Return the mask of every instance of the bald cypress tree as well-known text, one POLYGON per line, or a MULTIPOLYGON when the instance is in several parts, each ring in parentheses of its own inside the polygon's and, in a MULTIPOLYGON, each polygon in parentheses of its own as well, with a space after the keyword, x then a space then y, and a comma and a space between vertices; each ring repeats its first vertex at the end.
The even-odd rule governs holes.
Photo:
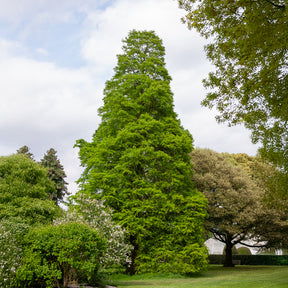
POLYGON ((93 197, 107 200, 106 204, 114 208, 114 219, 129 231, 129 241, 134 247, 131 257, 132 261, 128 271, 131 275, 140 270, 147 270, 184 273, 200 271, 206 264, 206 250, 203 245, 202 232, 203 222, 206 215, 206 201, 202 194, 196 191, 191 180, 191 165, 189 153, 191 152, 193 139, 189 132, 182 127, 176 113, 174 112, 173 97, 170 87, 171 78, 165 66, 165 50, 159 37, 153 31, 145 31, 141 32, 133 30, 123 42, 123 54, 118 55, 118 63, 115 69, 115 75, 106 84, 104 92, 104 105, 98 110, 102 120, 91 141, 78 140, 76 146, 80 148, 79 154, 81 162, 85 169, 79 181, 81 190, 93 197))

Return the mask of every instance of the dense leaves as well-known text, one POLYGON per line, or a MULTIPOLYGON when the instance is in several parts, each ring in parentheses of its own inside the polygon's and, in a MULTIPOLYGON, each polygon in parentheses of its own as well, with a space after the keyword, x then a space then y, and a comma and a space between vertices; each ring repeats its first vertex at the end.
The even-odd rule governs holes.
POLYGON ((58 219, 56 223, 63 223, 79 221, 88 224, 91 228, 95 229, 98 233, 106 242, 106 248, 100 260, 101 262, 101 267, 107 268, 118 267, 121 265, 127 265, 130 261, 129 255, 132 247, 124 242, 127 232, 121 226, 116 224, 113 220, 113 212, 111 208, 104 205, 104 201, 90 198, 83 194, 79 193, 75 196, 72 196, 74 202, 69 204, 69 209, 64 218, 58 219))
POLYGON ((133 274, 138 270, 153 270, 170 271, 182 273, 200 271, 206 263, 206 253, 201 235, 205 213, 206 201, 202 195, 194 189, 191 179, 192 172, 189 154, 192 149, 192 138, 188 131, 184 130, 173 109, 173 96, 169 85, 171 79, 165 67, 164 57, 165 51, 161 41, 153 32, 145 31, 141 32, 132 31, 124 41, 123 54, 118 55, 118 61, 113 78, 107 82, 104 92, 104 105, 98 110, 102 120, 98 128, 95 132, 91 143, 81 140, 77 141, 77 145, 80 149, 79 153, 81 162, 85 169, 79 181, 82 191, 92 197, 105 199, 105 203, 113 208, 115 220, 129 231, 129 243, 134 247, 131 255, 132 259, 129 272, 133 274))
POLYGON ((30 148, 28 146, 24 145, 25 146, 20 147, 17 151, 18 154, 22 154, 25 155, 31 159, 34 159, 34 155, 30 152, 30 148))
POLYGON ((49 197, 49 194, 54 191, 53 183, 47 177, 46 169, 34 161, 30 156, 25 153, 20 153, 13 155, 0 157, 0 269, 0 279, 1 287, 16 287, 16 274, 22 262, 23 242, 23 237, 31 227, 39 224, 43 225, 52 222, 53 218, 60 214, 60 210, 49 197))
POLYGON ((206 227, 213 235, 218 240, 226 244, 226 266, 232 266, 232 247, 238 243, 244 244, 245 240, 256 239, 255 230, 256 228, 260 235, 264 233, 271 224, 276 220, 272 210, 265 209, 262 205, 262 200, 264 196, 264 191, 251 176, 251 166, 247 165, 245 170, 244 166, 247 162, 237 163, 230 154, 218 153, 208 149, 195 149, 192 153, 192 161, 194 168, 194 173, 192 178, 198 190, 203 192, 209 201, 208 210, 209 217, 206 222, 206 227), (265 222, 267 226, 261 223, 266 217, 270 220, 265 222))
POLYGON ((17 154, 9 156, 4 156, 0 157, 0 219, 13 219, 16 221, 26 223, 30 225, 36 223, 44 223, 51 222, 53 218, 58 213, 58 209, 49 198, 48 195, 54 191, 53 183, 48 179, 45 168, 28 157, 21 154, 17 154))
POLYGON ((82 280, 85 283, 92 283, 96 280, 97 274, 100 264, 100 259, 105 248, 105 243, 98 233, 87 225, 77 222, 73 223, 67 223, 59 225, 48 225, 43 227, 33 228, 25 237, 25 247, 23 259, 23 264, 17 273, 18 283, 21 283, 21 287, 30 287, 34 285, 37 287, 45 285, 45 287, 61 287, 65 288, 70 282, 82 280))
POLYGON ((206 106, 216 106, 220 114, 217 120, 235 124, 242 123, 252 131, 252 138, 254 142, 260 141, 263 146, 261 150, 261 154, 288 172, 288 134, 287 130, 288 112, 288 99, 287 95, 288 83, 287 67, 288 63, 288 34, 287 29, 288 21, 287 2, 282 0, 260 1, 243 0, 229 1, 219 0, 215 1, 203 0, 179 0, 180 6, 188 12, 184 20, 190 28, 195 28, 205 37, 212 40, 206 47, 207 56, 215 66, 216 70, 210 73, 208 78, 204 82, 205 86, 211 90, 202 103, 206 106))
POLYGON ((52 148, 47 151, 47 152, 41 160, 41 164, 47 169, 48 176, 51 181, 53 181, 56 191, 56 192, 50 194, 50 198, 58 204, 62 201, 65 195, 68 195, 67 184, 67 182, 63 179, 67 177, 66 176, 64 169, 60 162, 60 161, 57 156, 57 152, 52 148))

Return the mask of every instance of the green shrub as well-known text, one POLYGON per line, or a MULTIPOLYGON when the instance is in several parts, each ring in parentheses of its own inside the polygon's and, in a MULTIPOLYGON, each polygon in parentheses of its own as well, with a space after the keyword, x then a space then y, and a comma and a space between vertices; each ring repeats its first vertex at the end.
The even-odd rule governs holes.
MULTIPOLYGON (((288 255, 259 255, 233 255, 233 260, 240 260, 242 266, 243 265, 288 265, 288 255)), ((208 259, 210 264, 222 264, 224 263, 225 255, 209 255, 208 259)))
POLYGON ((237 249, 238 255, 252 255, 252 254, 249 248, 247 247, 240 247, 237 249))
POLYGON ((105 250, 105 245, 104 241, 99 235, 96 230, 92 229, 86 224, 74 222, 57 225, 49 225, 42 227, 33 228, 27 234, 24 239, 25 248, 23 255, 23 264, 17 272, 18 283, 20 287, 52 287, 56 286, 65 288, 72 281, 76 282, 80 281, 84 281, 90 284, 95 284, 99 281, 98 276, 98 272, 100 264, 100 258, 105 250))

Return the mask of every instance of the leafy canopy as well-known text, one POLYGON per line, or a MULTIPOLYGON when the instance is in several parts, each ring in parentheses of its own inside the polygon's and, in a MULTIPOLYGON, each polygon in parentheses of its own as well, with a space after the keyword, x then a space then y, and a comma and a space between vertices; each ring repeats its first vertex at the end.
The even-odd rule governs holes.
POLYGON ((25 249, 23 255, 23 264, 17 272, 18 283, 23 287, 31 287, 31 284, 41 288, 45 282, 45 287, 67 287, 70 282, 79 281, 93 283, 93 279, 97 274, 100 264, 100 260, 105 248, 105 241, 98 235, 97 231, 82 223, 76 222, 74 223, 63 223, 59 225, 48 225, 31 229, 25 237, 25 249))
POLYGON ((47 177, 46 169, 25 155, 19 154, 8 156, 4 156, 0 157, 0 219, 13 219, 17 222, 23 222, 31 225, 37 223, 49 223, 59 212, 59 210, 49 198, 48 196, 54 189, 53 184, 47 177))
POLYGON ((152 31, 145 31, 141 32, 133 30, 123 42, 123 54, 118 55, 118 62, 115 68, 115 75, 106 84, 104 92, 104 105, 98 110, 102 120, 90 143, 83 140, 78 140, 76 146, 80 148, 79 154, 81 162, 85 169, 79 181, 81 189, 90 196, 106 200, 105 204, 113 208, 115 221, 127 229, 129 242, 134 248, 131 255, 131 264, 129 268, 129 273, 134 274, 138 270, 156 270, 185 273, 199 271, 206 265, 206 251, 203 245, 202 232, 206 203, 205 198, 193 188, 191 177, 192 170, 189 154, 192 149, 192 137, 189 132, 183 129, 174 110, 173 95, 170 89, 170 83, 171 79, 165 66, 164 58, 165 52, 161 39, 152 31))
POLYGON ((34 161, 30 156, 25 153, 19 153, 14 155, 0 157, 0 268, 0 279, 1 287, 16 287, 16 274, 22 263, 23 241, 23 237, 31 227, 44 224, 51 223, 54 217, 58 216, 61 211, 49 198, 49 194, 54 192, 53 184, 48 178, 46 169, 34 161))
POLYGON ((232 247, 239 243, 246 245, 245 241, 252 238, 259 239, 262 235, 266 236, 273 221, 277 222, 278 216, 277 210, 267 209, 263 206, 262 202, 265 192, 264 186, 259 184, 259 175, 262 171, 260 169, 254 170, 254 165, 258 161, 251 157, 244 157, 244 154, 234 156, 227 153, 218 153, 208 149, 196 149, 191 153, 194 170, 193 180, 197 189, 205 194, 208 200, 208 212, 209 216, 205 225, 207 230, 211 232, 216 239, 226 244, 226 266, 232 266, 232 247))
POLYGON ((288 57, 288 34, 287 30, 288 18, 287 1, 281 0, 265 0, 261 1, 241 0, 230 1, 218 0, 214 1, 206 0, 178 0, 181 7, 187 10, 187 14, 184 20, 190 28, 194 28, 203 36, 211 40, 205 48, 208 59, 213 63, 216 68, 214 72, 209 73, 209 77, 203 83, 210 90, 202 104, 211 107, 216 106, 220 114, 216 117, 220 121, 226 121, 231 125, 242 123, 252 131, 252 142, 260 142, 263 146, 261 150, 262 155, 288 171, 288 133, 287 127, 288 115, 287 111, 288 107, 288 77, 287 73, 288 57))
POLYGON ((127 234, 125 230, 120 225, 115 223, 112 218, 113 216, 113 212, 111 208, 104 205, 104 201, 91 198, 84 194, 77 193, 77 195, 71 196, 70 199, 74 201, 69 204, 69 209, 63 218, 58 219, 57 223, 79 222, 88 224, 91 228, 95 229, 98 233, 106 242, 106 248, 100 260, 102 266, 106 268, 117 267, 128 264, 130 260, 129 255, 132 247, 124 242, 127 234))

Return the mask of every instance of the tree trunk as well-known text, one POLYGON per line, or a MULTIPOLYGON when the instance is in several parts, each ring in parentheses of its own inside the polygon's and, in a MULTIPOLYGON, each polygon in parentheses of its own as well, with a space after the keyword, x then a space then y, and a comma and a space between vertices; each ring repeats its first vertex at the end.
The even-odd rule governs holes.
POLYGON ((224 267, 234 267, 234 265, 232 259, 232 247, 234 247, 230 244, 226 244, 225 251, 225 260, 224 267))
POLYGON ((131 263, 127 266, 126 270, 126 274, 133 275, 135 275, 136 271, 136 258, 138 253, 139 245, 138 245, 136 237, 134 235, 130 235, 129 239, 130 241, 130 243, 133 247, 133 249, 131 253, 131 263))

